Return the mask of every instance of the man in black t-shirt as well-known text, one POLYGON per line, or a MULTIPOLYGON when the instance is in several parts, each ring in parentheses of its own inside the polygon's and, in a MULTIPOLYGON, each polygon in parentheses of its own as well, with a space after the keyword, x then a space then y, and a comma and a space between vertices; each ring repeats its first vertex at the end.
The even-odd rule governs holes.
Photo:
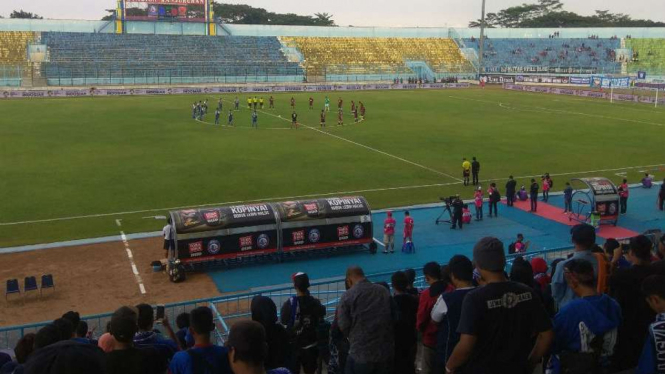
POLYGON ((516 190, 516 186, 517 184, 512 175, 508 177, 510 178, 506 184, 506 192, 507 206, 511 207, 514 205, 516 190))
POLYGON ((485 285, 468 293, 463 302, 460 322, 457 331, 461 334, 460 339, 446 365, 446 373, 455 373, 457 369, 464 365, 464 373, 473 374, 501 374, 505 373, 524 374, 531 373, 551 346, 553 339, 552 324, 540 300, 529 287, 507 280, 504 271, 506 263, 503 243, 495 238, 487 237, 480 240, 473 249, 473 259, 485 285))

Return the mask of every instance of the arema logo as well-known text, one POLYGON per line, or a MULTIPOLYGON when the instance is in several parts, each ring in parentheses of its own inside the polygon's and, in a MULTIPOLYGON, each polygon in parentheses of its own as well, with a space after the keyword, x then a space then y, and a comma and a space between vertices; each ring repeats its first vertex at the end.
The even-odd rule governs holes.
POLYGON ((611 203, 610 205, 609 203, 609 207, 608 211, 609 215, 615 215, 617 212, 617 207, 616 203, 611 203))
POLYGON ((257 242, 257 244, 260 249, 264 249, 269 246, 270 241, 268 235, 264 234, 262 234, 258 237, 257 242))
POLYGON ((359 239, 363 237, 364 235, 364 231, 363 227, 359 224, 356 224, 353 229, 353 236, 357 239, 359 239))
POLYGON ((311 229, 309 232, 308 236, 309 240, 311 243, 315 243, 319 242, 320 238, 321 238, 320 231, 317 229, 311 229))
POLYGON ((221 245, 219 241, 217 240, 212 240, 208 243, 207 250, 208 252, 213 255, 219 253, 221 249, 221 245))

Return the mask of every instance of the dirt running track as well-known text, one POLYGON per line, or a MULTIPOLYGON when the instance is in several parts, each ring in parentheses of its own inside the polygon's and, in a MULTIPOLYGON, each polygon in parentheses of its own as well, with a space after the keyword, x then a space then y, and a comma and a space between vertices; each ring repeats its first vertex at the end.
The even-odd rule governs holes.
POLYGON ((146 294, 142 296, 122 241, 93 245, 57 248, 13 254, 0 254, 0 279, 3 291, 7 279, 18 278, 23 291, 23 277, 35 275, 39 279, 42 274, 53 274, 57 291, 46 290, 41 300, 37 291, 30 292, 24 302, 16 295, 10 295, 8 302, 0 294, 0 326, 4 326, 52 320, 59 317, 68 310, 75 310, 84 315, 111 312, 123 305, 135 305, 143 302, 151 304, 167 303, 221 295, 211 280, 206 274, 189 274, 186 283, 172 284, 164 273, 153 273, 149 263, 163 256, 161 237, 129 241, 129 246, 133 252, 134 260, 146 289, 146 294))

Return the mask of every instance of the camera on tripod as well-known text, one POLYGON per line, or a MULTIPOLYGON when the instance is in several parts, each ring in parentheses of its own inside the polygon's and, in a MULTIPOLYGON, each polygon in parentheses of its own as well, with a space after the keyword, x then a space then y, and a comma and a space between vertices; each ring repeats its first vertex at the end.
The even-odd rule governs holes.
POLYGON ((452 211, 451 211, 454 201, 458 199, 457 195, 446 197, 440 197, 439 199, 445 203, 445 206, 443 207, 443 211, 439 217, 435 220, 435 224, 444 223, 452 223, 452 211))
POLYGON ((444 202, 447 206, 451 206, 453 203, 457 198, 457 196, 453 195, 454 196, 444 197, 440 197, 440 200, 444 202))

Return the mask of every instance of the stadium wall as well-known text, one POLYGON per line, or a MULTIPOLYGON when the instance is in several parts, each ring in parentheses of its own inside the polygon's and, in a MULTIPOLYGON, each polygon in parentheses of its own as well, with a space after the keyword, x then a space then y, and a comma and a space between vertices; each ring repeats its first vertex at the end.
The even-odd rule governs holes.
MULTIPOLYGON (((217 24, 218 35, 228 34, 242 36, 302 36, 335 37, 391 37, 414 38, 448 38, 453 29, 461 38, 479 37, 479 28, 426 28, 352 27, 283 26, 279 25, 238 25, 226 24, 223 28, 217 24)), ((491 38, 546 38, 558 30, 561 38, 586 38, 593 34, 603 38, 609 38, 613 36, 624 37, 629 34, 634 38, 665 38, 665 28, 548 28, 502 29, 486 29, 487 35, 491 38)), ((109 21, 64 20, 52 20, 0 19, 0 31, 66 32, 113 33, 113 27, 107 27, 109 21)), ((205 35, 205 23, 164 22, 126 21, 127 33, 205 35)))

